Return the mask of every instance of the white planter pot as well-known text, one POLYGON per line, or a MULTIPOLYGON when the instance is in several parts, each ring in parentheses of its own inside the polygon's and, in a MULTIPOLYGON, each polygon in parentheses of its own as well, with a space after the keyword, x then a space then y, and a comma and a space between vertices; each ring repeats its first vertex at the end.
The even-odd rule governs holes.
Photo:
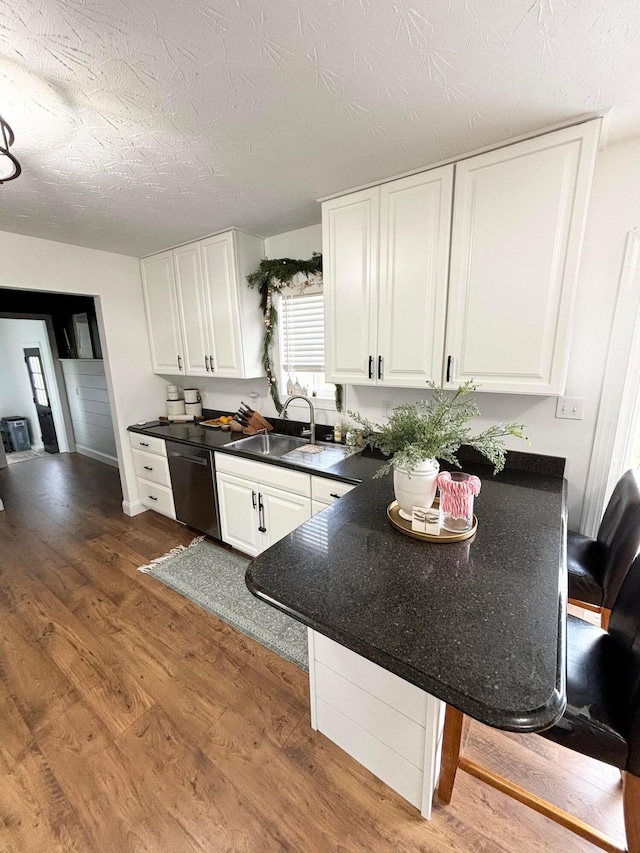
POLYGON ((413 506, 431 507, 436 493, 436 479, 439 472, 439 463, 434 459, 428 459, 416 466, 413 470, 409 471, 402 469, 394 468, 394 486, 395 496, 400 508, 400 515, 407 520, 412 520, 413 506))

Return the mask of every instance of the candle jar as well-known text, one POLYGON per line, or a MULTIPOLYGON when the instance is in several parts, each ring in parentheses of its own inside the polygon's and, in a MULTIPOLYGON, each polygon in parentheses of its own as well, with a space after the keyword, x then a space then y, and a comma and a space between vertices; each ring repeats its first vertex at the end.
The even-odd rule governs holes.
POLYGON ((473 514, 474 498, 480 491, 481 484, 478 477, 461 472, 442 472, 438 475, 437 484, 440 491, 439 523, 441 528, 454 533, 462 533, 471 529, 473 525, 473 514))

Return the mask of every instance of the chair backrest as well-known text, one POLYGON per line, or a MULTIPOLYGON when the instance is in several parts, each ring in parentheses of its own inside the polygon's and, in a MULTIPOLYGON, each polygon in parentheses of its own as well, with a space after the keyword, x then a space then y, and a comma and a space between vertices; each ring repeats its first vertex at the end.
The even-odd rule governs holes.
POLYGON ((607 674, 610 681, 610 688, 619 708, 630 750, 629 771, 640 777, 640 555, 632 563, 622 584, 611 613, 608 631, 612 646, 610 654, 610 670, 607 674))
POLYGON ((640 470, 632 469, 625 473, 615 487, 599 528, 597 539, 603 546, 606 554, 602 582, 604 592, 602 605, 606 608, 612 608, 629 568, 640 549, 640 470))

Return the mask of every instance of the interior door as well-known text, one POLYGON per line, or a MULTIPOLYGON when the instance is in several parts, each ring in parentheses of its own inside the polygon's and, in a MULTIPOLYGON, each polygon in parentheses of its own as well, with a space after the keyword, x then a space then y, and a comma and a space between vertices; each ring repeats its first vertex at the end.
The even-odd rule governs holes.
POLYGON ((25 348, 24 355, 33 395, 33 399, 37 414, 45 450, 50 453, 58 453, 59 449, 46 381, 45 379, 41 355, 39 348, 25 348))

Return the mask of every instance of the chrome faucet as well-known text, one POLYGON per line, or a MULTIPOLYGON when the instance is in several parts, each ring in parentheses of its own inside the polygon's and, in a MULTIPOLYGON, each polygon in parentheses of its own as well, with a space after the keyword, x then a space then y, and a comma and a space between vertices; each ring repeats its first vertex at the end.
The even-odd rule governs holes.
POLYGON ((301 400, 309 404, 310 412, 310 426, 309 430, 303 430, 302 437, 309 437, 311 445, 314 445, 316 440, 315 431, 315 412, 313 404, 310 398, 304 395, 295 394, 288 397, 285 402, 281 413, 283 418, 286 419, 286 411, 289 404, 294 400, 301 400))

